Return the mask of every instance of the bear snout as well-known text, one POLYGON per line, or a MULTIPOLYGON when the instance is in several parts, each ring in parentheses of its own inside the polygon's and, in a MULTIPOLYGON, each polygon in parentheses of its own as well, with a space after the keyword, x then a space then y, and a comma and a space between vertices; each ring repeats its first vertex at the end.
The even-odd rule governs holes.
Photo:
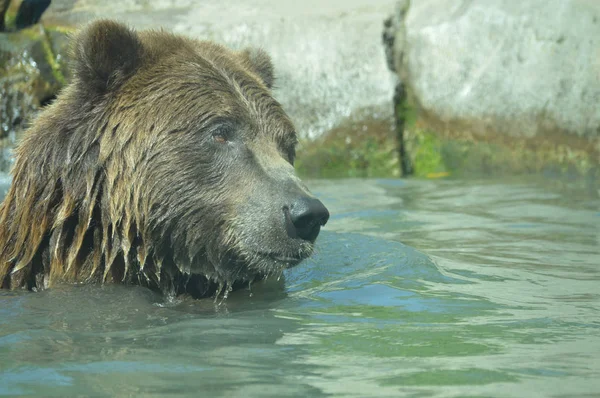
POLYGON ((314 243, 320 231, 320 228, 326 224, 330 215, 328 210, 321 201, 315 198, 306 196, 297 197, 289 206, 284 206, 283 210, 285 215, 286 225, 286 231, 289 237, 295 239, 297 238, 314 243))

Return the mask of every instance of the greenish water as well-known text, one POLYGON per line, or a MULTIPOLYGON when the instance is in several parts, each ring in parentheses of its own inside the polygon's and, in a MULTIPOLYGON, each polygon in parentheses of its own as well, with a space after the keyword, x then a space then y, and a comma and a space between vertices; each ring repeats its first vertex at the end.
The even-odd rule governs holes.
POLYGON ((332 217, 320 239, 318 255, 285 274, 286 279, 253 285, 252 292, 238 290, 219 306, 208 300, 165 303, 148 291, 133 287, 61 287, 40 293, 0 292, 0 395, 81 396, 282 396, 481 397, 600 397, 600 203, 597 189, 536 181, 444 181, 346 180, 316 181, 308 184, 331 209, 332 217))

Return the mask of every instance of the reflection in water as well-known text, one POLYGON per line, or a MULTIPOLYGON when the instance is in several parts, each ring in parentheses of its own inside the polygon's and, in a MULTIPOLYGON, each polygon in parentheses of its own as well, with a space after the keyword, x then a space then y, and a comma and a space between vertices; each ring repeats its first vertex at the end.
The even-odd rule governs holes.
POLYGON ((497 181, 475 182, 451 181, 350 180, 313 182, 310 187, 322 198, 334 215, 320 239, 318 255, 286 273, 286 280, 262 283, 235 293, 220 307, 211 300, 168 302, 141 288, 118 286, 64 286, 38 294, 0 292, 0 394, 36 393, 45 395, 122 394, 197 395, 199 390, 217 396, 468 396, 590 396, 600 390, 600 368, 596 359, 600 353, 599 235, 600 205, 595 190, 551 186, 535 181, 497 181))

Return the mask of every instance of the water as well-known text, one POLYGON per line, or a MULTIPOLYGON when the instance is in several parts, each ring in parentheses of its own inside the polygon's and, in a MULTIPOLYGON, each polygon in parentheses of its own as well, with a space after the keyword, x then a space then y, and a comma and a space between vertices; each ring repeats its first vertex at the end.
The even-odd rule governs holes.
POLYGON ((285 274, 285 280, 255 284, 249 291, 235 291, 220 307, 210 300, 169 303, 141 288, 117 286, 62 286, 42 293, 0 292, 0 395, 36 394, 46 396, 235 396, 452 397, 591 397, 600 395, 600 202, 597 189, 539 180, 513 180, 457 181, 350 180, 313 182, 309 184, 332 210, 332 217, 321 237, 317 256, 285 274))

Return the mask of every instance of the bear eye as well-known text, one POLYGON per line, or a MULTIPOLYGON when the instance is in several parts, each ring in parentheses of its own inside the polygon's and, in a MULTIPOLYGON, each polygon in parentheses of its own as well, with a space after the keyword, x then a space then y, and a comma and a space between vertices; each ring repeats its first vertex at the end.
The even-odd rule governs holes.
POLYGON ((228 142, 228 140, 226 136, 222 134, 218 133, 214 133, 213 136, 213 140, 214 138, 215 142, 223 144, 228 142))
POLYGON ((229 133, 227 130, 223 129, 219 129, 212 133, 213 140, 218 143, 221 144, 225 144, 229 142, 230 141, 229 137, 229 133))

